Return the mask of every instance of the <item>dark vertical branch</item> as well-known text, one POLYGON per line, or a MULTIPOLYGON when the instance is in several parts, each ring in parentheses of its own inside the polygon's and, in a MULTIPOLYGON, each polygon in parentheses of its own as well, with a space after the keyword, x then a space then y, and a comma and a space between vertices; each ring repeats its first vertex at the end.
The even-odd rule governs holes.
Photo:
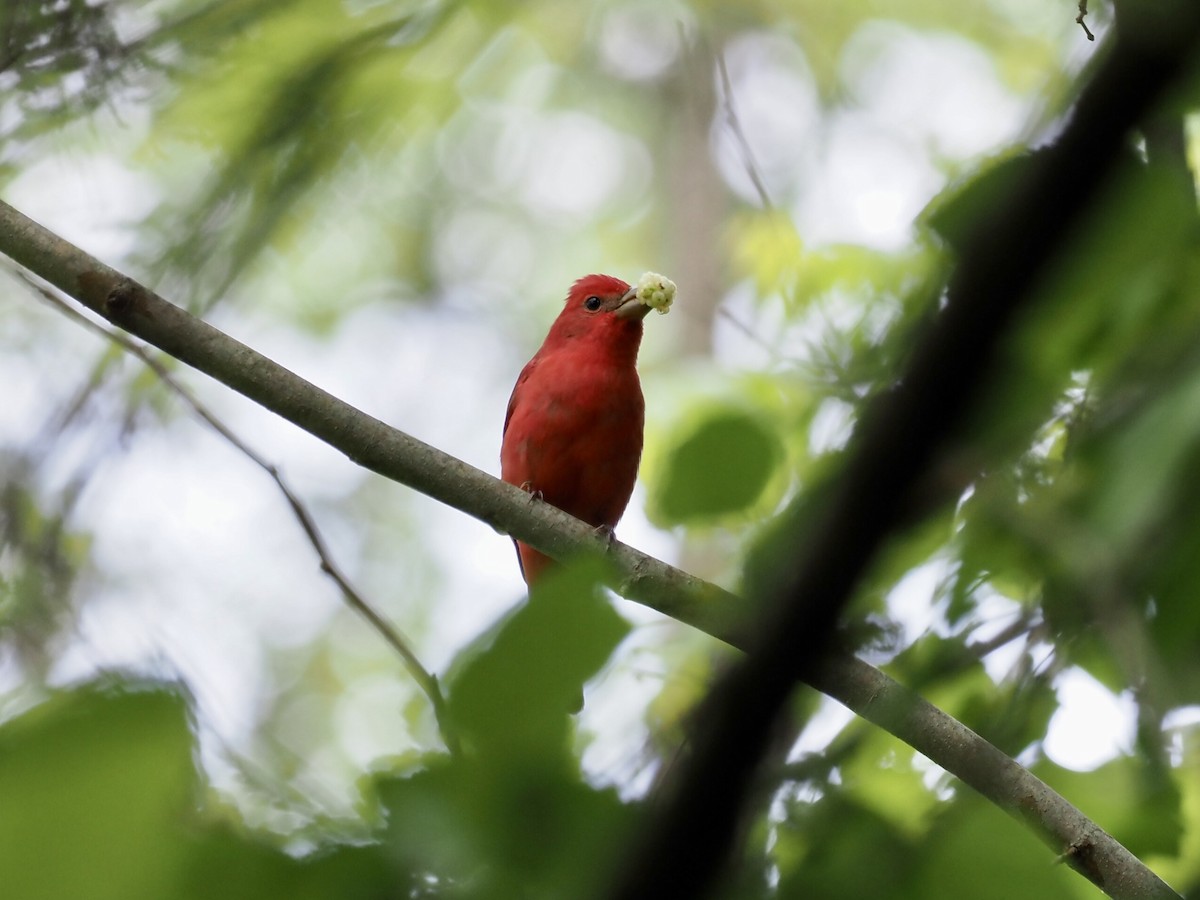
POLYGON ((689 44, 681 34, 681 58, 670 81, 665 86, 664 106, 671 120, 663 167, 667 185, 665 248, 685 302, 675 308, 682 314, 680 352, 687 356, 710 356, 712 351, 712 324, 721 296, 722 257, 712 249, 721 246, 721 230, 727 203, 727 191, 710 154, 710 130, 717 105, 712 76, 714 60, 709 47, 703 41, 689 44))
MULTIPOLYGON (((904 500, 954 434, 991 371, 997 347, 1021 308, 1033 298, 1041 276, 1077 229, 1116 166, 1128 136, 1195 56, 1200 39, 1200 7, 1191 0, 1157 3, 1154 15, 1120 30, 1113 51, 1084 90, 1059 140, 1031 167, 1027 177, 970 239, 947 289, 945 306, 915 351, 896 389, 872 402, 857 430, 845 469, 790 564, 786 564, 765 620, 751 642, 749 656, 719 681, 703 712, 705 729, 631 855, 609 896, 623 900, 669 896, 701 897, 710 891, 722 870, 758 763, 797 674, 812 678, 840 612, 885 540, 902 521, 904 500)), ((1175 893, 1153 876, 1131 887, 1093 858, 1061 846, 1062 858, 1113 897, 1173 897, 1175 893)))

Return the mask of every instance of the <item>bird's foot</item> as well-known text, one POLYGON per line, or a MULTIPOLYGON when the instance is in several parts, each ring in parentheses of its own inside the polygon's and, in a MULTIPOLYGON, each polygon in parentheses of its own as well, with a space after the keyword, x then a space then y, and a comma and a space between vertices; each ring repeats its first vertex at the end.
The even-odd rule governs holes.
POLYGON ((521 489, 529 494, 531 502, 536 501, 543 501, 544 499, 543 493, 539 490, 535 490, 530 481, 525 481, 520 486, 521 489))
POLYGON ((605 538, 608 549, 615 543, 615 531, 613 527, 606 525, 601 525, 594 528, 594 533, 605 538))

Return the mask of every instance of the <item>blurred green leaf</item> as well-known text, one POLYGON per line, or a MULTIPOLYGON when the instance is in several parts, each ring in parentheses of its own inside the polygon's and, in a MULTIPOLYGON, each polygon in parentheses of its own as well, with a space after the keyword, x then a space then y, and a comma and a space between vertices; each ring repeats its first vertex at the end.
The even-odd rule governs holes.
POLYGON ((1065 866, 1055 865, 1053 854, 1026 828, 968 790, 964 788, 915 850, 915 875, 906 891, 891 894, 917 900, 940 900, 967 896, 981 900, 1061 900, 1065 897, 1101 899, 1104 895, 1065 866))
POLYGON ((780 870, 777 896, 786 900, 854 900, 866 897, 896 897, 914 865, 920 864, 911 844, 892 823, 854 801, 835 793, 811 804, 794 802, 789 805, 787 818, 781 823, 773 853, 780 870))
POLYGON ((185 850, 177 840, 180 818, 195 804, 197 783, 184 701, 176 694, 154 689, 109 691, 92 688, 55 697, 0 727, 0 869, 4 874, 4 895, 14 898, 77 898, 81 900, 127 900, 170 896, 185 850))
POLYGON ((158 685, 116 681, 57 695, 0 727, 0 869, 4 874, 4 896, 18 900, 69 897, 81 900, 149 900, 221 897, 230 900, 320 900, 334 896, 351 900, 381 900, 395 896, 407 877, 374 848, 329 846, 305 858, 289 855, 254 834, 204 822, 196 809, 200 794, 186 704, 180 692, 158 685))
POLYGON ((800 275, 799 264, 804 252, 803 243, 790 216, 774 213, 752 215, 745 214, 733 220, 730 227, 734 258, 740 269, 752 278, 759 296, 766 296, 776 292, 789 292, 793 290, 800 275))
POLYGON ((670 524, 709 519, 743 511, 759 499, 783 458, 779 440, 774 431, 752 414, 732 409, 711 412, 684 437, 680 439, 660 469, 660 482, 654 486, 650 502, 650 514, 661 523, 670 524))
POLYGON ((984 165, 963 182, 952 185, 936 197, 920 215, 919 220, 936 234, 956 252, 960 252, 986 228, 993 210, 1001 203, 1009 201, 1014 190, 1029 174, 1030 168, 1038 164, 1037 152, 1021 152, 1003 156, 984 165))
POLYGON ((628 811, 612 789, 593 789, 563 767, 539 765, 535 757, 497 756, 432 760, 428 766, 407 776, 381 780, 375 788, 386 818, 385 849, 403 867, 424 874, 428 883, 460 884, 463 892, 454 896, 496 900, 534 896, 571 897, 588 895, 613 866, 631 823, 628 811))
POLYGON ((1144 857, 1149 854, 1173 855, 1178 852, 1183 831, 1180 790, 1164 767, 1133 757, 1119 757, 1090 772, 1078 772, 1044 761, 1034 768, 1035 773, 1137 856, 1144 857))
POLYGON ((298 858, 269 845, 252 834, 239 833, 232 829, 222 829, 190 836, 177 884, 168 896, 173 900, 208 900, 217 895, 223 900, 328 900, 389 900, 413 890, 415 882, 376 846, 322 848, 303 858, 298 858))
POLYGON ((937 794, 924 784, 925 775, 915 763, 919 754, 878 729, 865 734, 858 746, 858 752, 840 767, 844 793, 863 809, 868 810, 890 825, 898 835, 908 839, 917 839, 926 831, 940 804, 937 794))
POLYGON ((569 732, 568 714, 579 709, 584 684, 599 670, 628 631, 629 625, 612 609, 600 585, 603 561, 583 559, 553 569, 540 580, 527 601, 501 623, 482 649, 473 648, 464 660, 457 662, 449 687, 449 708, 454 721, 475 751, 489 757, 527 757, 539 764, 561 760, 569 732))
POLYGON ((997 690, 988 692, 980 691, 967 698, 957 716, 961 721, 1010 756, 1018 756, 1032 744, 1044 738, 1051 720, 1059 705, 1052 681, 1046 677, 1031 676, 1007 682, 997 690))
POLYGON ((1150 861, 1157 873, 1185 897, 1194 897, 1200 884, 1200 830, 1192 824, 1200 820, 1200 727, 1193 721, 1172 729, 1173 752, 1178 752, 1179 764, 1171 771, 1180 791, 1180 817, 1184 826, 1179 836, 1180 842, 1176 853, 1169 855, 1158 854, 1150 861))

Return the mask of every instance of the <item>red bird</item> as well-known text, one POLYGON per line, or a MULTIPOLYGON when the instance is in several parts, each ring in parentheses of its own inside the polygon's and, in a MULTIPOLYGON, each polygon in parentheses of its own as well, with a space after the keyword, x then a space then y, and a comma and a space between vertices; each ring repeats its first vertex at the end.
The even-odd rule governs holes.
MULTIPOLYGON (((632 286, 615 277, 593 274, 576 281, 542 346, 521 372, 508 403, 501 450, 502 480, 527 490, 560 509, 596 527, 614 529, 631 498, 643 445, 644 401, 635 366, 648 306, 639 301, 632 286)), ((552 560, 524 543, 515 541, 524 580, 531 586, 552 560)))

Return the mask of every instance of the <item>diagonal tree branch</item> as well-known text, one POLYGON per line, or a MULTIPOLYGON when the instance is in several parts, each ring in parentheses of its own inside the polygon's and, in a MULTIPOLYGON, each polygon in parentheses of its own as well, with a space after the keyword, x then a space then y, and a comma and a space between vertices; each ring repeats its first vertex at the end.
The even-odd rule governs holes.
POLYGON ((528 494, 354 408, 85 253, 0 200, 0 251, 110 322, 228 386, 344 453, 354 462, 475 517, 499 531, 531 544, 555 558, 582 552, 608 555, 621 575, 617 587, 624 596, 656 608, 685 623, 728 639, 736 634, 741 604, 729 593, 600 535, 590 526, 547 504, 532 503, 528 494))
POLYGON ((287 503, 318 558, 321 570, 337 585, 347 605, 364 618, 396 653, 407 671, 430 702, 441 737, 448 751, 455 756, 460 752, 459 740, 446 713, 446 704, 437 678, 424 667, 410 643, 356 588, 337 563, 308 507, 276 467, 247 444, 209 409, 156 358, 122 332, 108 329, 74 309, 59 296, 18 268, 14 273, 48 303, 78 324, 102 336, 142 362, 147 367, 206 424, 271 478, 287 503))
MULTIPOLYGON (((969 235, 936 317, 916 347, 898 384, 868 406, 857 428, 844 470, 819 508, 802 544, 781 560, 766 599, 770 604, 745 657, 723 677, 707 700, 693 756, 679 767, 665 803, 659 808, 608 896, 622 900, 707 894, 720 874, 751 792, 752 778, 797 676, 820 683, 820 664, 842 608, 888 538, 903 525, 906 499, 960 429, 972 402, 987 383, 1003 341, 1022 307, 1032 302, 1044 277, 1111 180, 1129 135, 1189 68, 1200 44, 1200 8, 1191 0, 1165 0, 1143 5, 1122 24, 1110 54, 1085 87, 1063 132, 1030 166, 1024 178, 969 235)), ((1065 848, 1062 858, 1113 897, 1172 897, 1173 891, 1143 867, 1120 865, 1109 854, 1096 854, 1090 836, 1065 848)), ((985 754, 986 764, 972 772, 977 781, 1004 770, 999 757, 985 754)))
MULTIPOLYGON (((557 558, 584 552, 606 554, 616 575, 612 585, 619 593, 744 650, 751 644, 742 614, 746 604, 732 594, 622 544, 597 535, 592 527, 545 503, 531 503, 527 494, 355 409, 79 250, 0 200, 0 251, 113 323, 217 379, 342 451, 353 461, 471 515, 557 558)), ((1162 884, 1140 861, 1054 791, 978 735, 865 662, 848 655, 829 658, 809 670, 807 681, 926 755, 1012 815, 1028 823, 1057 855, 1071 854, 1073 848, 1087 848, 1089 860, 1101 860, 1104 872, 1121 872, 1121 884, 1162 884), (995 760, 995 765, 981 766, 980 760, 995 760)), ((1112 897, 1175 897, 1164 885, 1158 893, 1109 892, 1112 897)))

